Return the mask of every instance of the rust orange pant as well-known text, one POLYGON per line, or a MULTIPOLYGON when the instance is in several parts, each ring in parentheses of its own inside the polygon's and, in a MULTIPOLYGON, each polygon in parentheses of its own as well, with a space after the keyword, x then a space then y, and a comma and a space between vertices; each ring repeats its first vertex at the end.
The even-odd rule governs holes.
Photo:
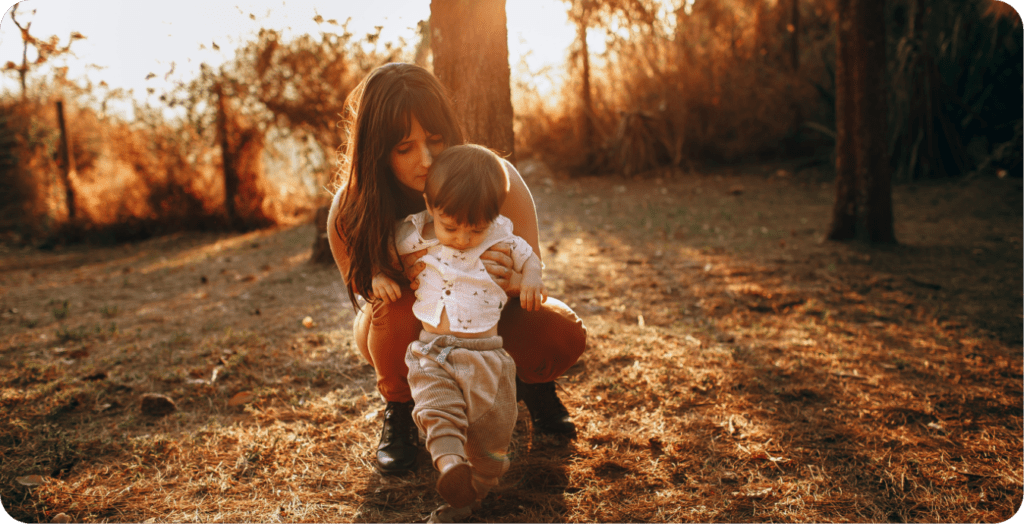
MULTIPOLYGON (((548 382, 558 377, 577 361, 586 348, 587 331, 581 319, 564 303, 549 297, 538 311, 529 312, 522 309, 518 299, 511 299, 505 307, 498 325, 498 335, 504 339, 504 348, 516 363, 517 377, 526 383, 548 382)), ((366 305, 356 316, 354 323, 354 336, 357 347, 375 369, 377 380, 377 389, 386 401, 405 402, 412 399, 407 377, 408 371, 405 361, 405 353, 410 343, 419 338, 423 324, 411 313, 416 294, 407 286, 403 286, 401 299, 386 305, 380 301, 366 305)))

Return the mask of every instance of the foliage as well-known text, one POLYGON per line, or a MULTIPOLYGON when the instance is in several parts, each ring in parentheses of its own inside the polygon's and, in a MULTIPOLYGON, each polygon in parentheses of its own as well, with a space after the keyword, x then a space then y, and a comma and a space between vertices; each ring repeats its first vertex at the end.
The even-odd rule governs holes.
POLYGON ((154 110, 136 105, 134 122, 101 113, 76 96, 73 84, 65 81, 63 87, 66 116, 72 151, 78 168, 70 180, 75 188, 76 206, 79 212, 75 223, 69 223, 61 210, 65 210, 63 184, 58 163, 59 135, 54 106, 57 96, 55 92, 40 91, 25 99, 0 101, 0 112, 3 116, 0 137, 13 135, 13 140, 0 140, 2 156, 12 158, 13 163, 0 168, 0 183, 11 197, 0 204, 0 229, 11 232, 12 239, 30 243, 83 240, 121 241, 186 229, 221 227, 217 206, 218 196, 209 182, 213 166, 208 162, 209 156, 196 152, 195 144, 200 143, 187 129, 176 129, 154 110))
MULTIPOLYGON (((827 64, 821 57, 830 44, 829 18, 832 6, 823 0, 801 1, 801 63, 799 71, 792 71, 790 55, 786 52, 788 3, 759 0, 736 0, 662 3, 649 0, 570 2, 570 17, 583 21, 583 3, 592 28, 604 34, 607 48, 592 60, 593 117, 597 131, 593 145, 580 144, 582 137, 559 111, 577 111, 580 76, 578 68, 562 92, 562 108, 531 107, 521 119, 521 127, 571 131, 556 152, 543 131, 527 131, 519 148, 541 156, 558 167, 580 166, 579 152, 592 147, 598 150, 598 164, 603 172, 618 172, 630 175, 653 175, 661 167, 689 167, 694 162, 731 162, 744 159, 814 154, 825 143, 818 134, 809 132, 803 122, 827 118, 832 108, 818 94, 813 85, 826 82, 827 64)), ((582 50, 578 41, 569 60, 577 60, 582 50)))
POLYGON ((312 206, 304 173, 315 173, 315 186, 326 187, 332 174, 332 156, 341 141, 336 127, 345 97, 367 72, 381 63, 402 58, 403 44, 379 42, 379 29, 361 40, 331 19, 319 22, 340 29, 285 41, 280 32, 265 30, 238 50, 235 59, 217 70, 204 64, 198 77, 160 97, 167 107, 150 107, 130 100, 128 93, 99 84, 80 84, 64 78, 65 70, 58 69, 20 100, 6 99, 0 104, 0 187, 8 197, 0 206, 0 230, 11 232, 12 239, 35 244, 64 240, 122 241, 182 230, 222 229, 230 225, 222 207, 225 196, 223 169, 227 164, 238 178, 238 190, 233 201, 244 229, 303 219, 312 206), (52 103, 64 99, 71 146, 78 170, 72 181, 80 216, 72 225, 60 211, 65 208, 57 156, 59 136, 52 103), (132 121, 107 113, 107 106, 114 102, 132 106, 132 121), (267 170, 273 168, 274 181, 267 180, 267 170), (218 92, 224 93, 224 104, 219 106, 218 92))
POLYGON ((234 59, 217 70, 204 66, 201 77, 180 86, 165 100, 170 107, 183 109, 187 121, 212 141, 216 123, 214 86, 219 85, 230 102, 228 110, 243 128, 258 130, 264 136, 275 135, 275 143, 266 143, 272 155, 291 155, 294 151, 274 149, 276 144, 297 151, 307 162, 307 168, 317 172, 317 187, 324 187, 333 173, 333 154, 342 142, 338 130, 345 99, 358 82, 371 70, 381 64, 403 58, 405 43, 380 42, 380 28, 360 40, 343 24, 317 16, 315 22, 332 27, 316 36, 305 34, 286 40, 281 31, 262 29, 254 39, 239 48, 234 59))
MULTIPOLYGON (((566 0, 570 19, 604 35, 607 49, 590 57, 590 78, 584 78, 581 57, 584 47, 578 38, 569 58, 571 76, 555 105, 531 94, 520 101, 517 151, 541 157, 556 168, 588 171, 586 152, 595 150, 599 171, 655 176, 662 167, 689 168, 695 163, 828 155, 834 135, 834 1, 798 0, 799 25, 793 27, 792 1, 742 0, 655 2, 651 0, 566 0), (589 139, 581 116, 591 112, 596 134, 589 139), (593 99, 587 110, 581 88, 588 81, 593 99), (792 65, 793 40, 799 41, 797 68, 792 65)), ((995 0, 952 2, 937 0, 892 0, 887 11, 890 73, 890 145, 895 180, 905 180, 999 171, 1020 172, 1022 132, 1022 35, 1019 15, 995 0)))
POLYGON ((998 9, 994 0, 970 0, 962 2, 921 0, 898 2, 893 8, 896 23, 893 28, 890 63, 891 83, 891 151, 897 180, 944 177, 1003 169, 1019 175, 1021 167, 1022 82, 1024 78, 1024 47, 1020 17, 1010 9, 1008 13, 998 9))

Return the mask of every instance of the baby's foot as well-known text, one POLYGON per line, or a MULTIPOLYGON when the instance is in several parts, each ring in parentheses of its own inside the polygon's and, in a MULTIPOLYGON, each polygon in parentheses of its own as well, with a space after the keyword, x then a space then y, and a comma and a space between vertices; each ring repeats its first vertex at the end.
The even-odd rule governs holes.
POLYGON ((471 515, 473 511, 481 507, 481 502, 478 500, 470 505, 458 508, 452 508, 449 504, 445 504, 433 511, 427 521, 429 523, 451 523, 463 521, 471 515))
POLYGON ((440 476, 436 485, 436 489, 443 499, 453 508, 459 510, 466 508, 477 499, 477 493, 473 486, 472 470, 469 464, 463 460, 449 463, 441 467, 440 476))

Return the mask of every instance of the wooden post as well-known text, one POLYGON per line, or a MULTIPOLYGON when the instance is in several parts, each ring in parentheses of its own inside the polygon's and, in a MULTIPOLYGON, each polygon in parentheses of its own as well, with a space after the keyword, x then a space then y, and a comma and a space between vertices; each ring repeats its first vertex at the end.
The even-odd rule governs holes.
POLYGON ((68 212, 68 220, 73 221, 75 217, 75 202, 73 189, 71 183, 71 173, 76 171, 73 154, 72 155, 65 119, 62 101, 56 101, 56 108, 60 134, 60 143, 64 166, 63 180, 65 188, 66 204, 68 212))
POLYGON ((222 163, 225 197, 224 206, 229 228, 238 229, 240 225, 235 204, 235 198, 238 192, 238 174, 234 163, 235 153, 231 148, 231 139, 229 133, 222 82, 219 80, 215 85, 215 91, 217 98, 217 133, 221 148, 222 163))

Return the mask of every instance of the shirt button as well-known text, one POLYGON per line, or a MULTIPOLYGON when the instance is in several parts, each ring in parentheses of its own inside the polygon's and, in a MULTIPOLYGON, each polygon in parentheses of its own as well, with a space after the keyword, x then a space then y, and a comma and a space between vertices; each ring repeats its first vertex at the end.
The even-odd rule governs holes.
POLYGON ((451 291, 450 290, 446 290, 445 293, 446 295, 450 295, 451 293, 451 291))

